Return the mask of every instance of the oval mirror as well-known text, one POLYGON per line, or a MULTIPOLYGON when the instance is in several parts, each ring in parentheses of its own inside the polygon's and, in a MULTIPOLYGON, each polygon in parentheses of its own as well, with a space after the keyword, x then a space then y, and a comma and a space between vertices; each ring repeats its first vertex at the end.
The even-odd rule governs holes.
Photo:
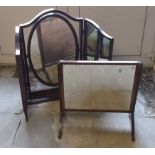
POLYGON ((57 85, 58 81, 57 64, 58 61, 62 59, 75 59, 77 51, 77 45, 76 34, 73 28, 72 29, 72 25, 62 18, 53 16, 48 16, 45 18, 41 19, 36 23, 32 29, 31 34, 29 38, 28 50, 30 59, 30 64, 32 68, 34 73, 39 80, 45 84, 48 85, 52 86, 53 85, 57 85))

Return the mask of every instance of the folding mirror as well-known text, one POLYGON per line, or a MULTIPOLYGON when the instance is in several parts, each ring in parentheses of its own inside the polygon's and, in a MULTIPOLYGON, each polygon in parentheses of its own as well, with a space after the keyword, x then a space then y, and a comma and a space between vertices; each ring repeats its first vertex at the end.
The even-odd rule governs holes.
POLYGON ((16 26, 15 33, 15 38, 16 54, 15 54, 19 79, 23 108, 27 121, 28 119, 28 105, 36 104, 41 103, 48 101, 58 100, 60 96, 59 95, 58 72, 57 67, 57 63, 60 60, 86 60, 85 56, 87 52, 87 26, 88 28, 88 57, 93 58, 95 54, 95 61, 100 56, 96 55, 100 49, 101 52, 101 40, 104 38, 101 36, 106 36, 111 41, 110 48, 110 54, 107 54, 110 61, 112 57, 112 50, 114 38, 108 35, 94 22, 90 20, 80 17, 73 17, 63 11, 50 8, 51 9, 44 10, 38 14, 33 18, 29 21, 23 24, 16 26), (95 53, 95 46, 97 46, 97 52, 95 53), (98 44, 96 41, 97 38, 98 44))

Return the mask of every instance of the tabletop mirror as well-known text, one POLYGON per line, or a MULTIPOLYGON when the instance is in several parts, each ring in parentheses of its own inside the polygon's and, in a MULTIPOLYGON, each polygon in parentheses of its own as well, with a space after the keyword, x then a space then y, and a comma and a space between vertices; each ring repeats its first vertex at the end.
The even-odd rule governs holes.
POLYGON ((98 51, 101 51, 101 41, 103 38, 105 36, 110 39, 110 53, 107 60, 111 60, 112 56, 112 50, 114 38, 108 35, 94 22, 85 18, 81 17, 72 17, 67 13, 63 11, 55 9, 50 8, 42 11, 29 21, 23 24, 19 24, 15 29, 15 38, 16 54, 15 54, 20 86, 23 108, 27 121, 28 119, 28 105, 36 104, 60 99, 59 92, 59 88, 57 63, 61 60, 86 60, 85 56, 91 57, 95 60, 99 59, 98 51))

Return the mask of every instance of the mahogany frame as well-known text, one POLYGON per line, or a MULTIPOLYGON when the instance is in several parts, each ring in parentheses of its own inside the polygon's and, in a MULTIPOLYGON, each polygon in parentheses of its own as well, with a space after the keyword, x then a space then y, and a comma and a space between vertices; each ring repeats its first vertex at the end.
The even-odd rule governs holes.
POLYGON ((63 117, 65 113, 65 112, 72 111, 89 112, 108 112, 125 113, 129 113, 129 117, 131 121, 131 137, 132 141, 135 141, 135 132, 134 117, 134 113, 136 101, 138 90, 139 84, 142 68, 142 63, 138 61, 110 61, 106 62, 96 61, 69 61, 61 60, 58 64, 58 70, 59 84, 60 88, 59 89, 60 107, 60 121, 59 119, 60 126, 58 134, 58 138, 62 138, 63 122, 63 117), (130 108, 127 110, 118 110, 112 109, 114 110, 102 109, 69 109, 65 108, 64 93, 63 68, 64 65, 135 65, 136 67, 135 72, 133 85, 131 99, 130 108))
MULTIPOLYGON (((62 11, 53 9, 47 9, 43 11, 42 11, 31 20, 27 23, 21 24, 15 27, 15 45, 16 51, 15 53, 16 63, 18 74, 22 101, 24 113, 27 121, 28 121, 28 106, 32 104, 36 104, 45 102, 46 101, 59 100, 59 84, 50 84, 42 80, 36 73, 33 67, 33 66, 30 54, 30 46, 33 33, 33 32, 35 28, 39 23, 41 21, 45 18, 55 16, 53 17, 58 17, 62 19, 67 22, 70 26, 74 35, 75 41, 77 37, 77 34, 73 31, 75 31, 72 27, 72 25, 69 20, 71 20, 79 23, 79 38, 78 43, 76 40, 76 51, 75 55, 77 60, 85 60, 85 54, 87 38, 86 34, 87 30, 86 22, 87 23, 88 22, 94 25, 97 29, 100 35, 98 35, 98 40, 103 39, 104 37, 108 38, 111 42, 110 46, 109 57, 107 57, 108 61, 112 59, 112 54, 113 48, 114 38, 105 33, 97 24, 89 19, 84 18, 80 17, 73 17, 66 13, 62 11), (44 90, 40 90, 32 91, 30 87, 30 83, 29 70, 31 70, 37 79, 42 83, 46 85, 51 86, 51 88, 44 90), (32 28, 29 34, 28 43, 26 44, 24 33, 24 29, 31 27, 32 25, 32 28)), ((38 32, 38 35, 39 47, 41 51, 41 35, 39 35, 39 30, 38 32)), ((102 46, 100 41, 99 40, 96 52, 99 52, 98 47, 102 46)))

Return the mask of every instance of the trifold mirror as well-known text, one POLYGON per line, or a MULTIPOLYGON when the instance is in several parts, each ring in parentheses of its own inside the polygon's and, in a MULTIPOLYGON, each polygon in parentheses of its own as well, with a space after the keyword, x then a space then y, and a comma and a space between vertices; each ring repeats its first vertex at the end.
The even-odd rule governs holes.
POLYGON ((105 58, 108 60, 112 60, 112 54, 113 48, 114 38, 105 33, 96 23, 89 19, 80 17, 73 17, 63 11, 50 8, 39 13, 33 19, 26 23, 18 25, 15 30, 16 56, 16 60, 21 92, 22 100, 23 107, 26 118, 28 121, 28 105, 42 103, 46 101, 51 101, 60 99, 59 93, 58 72, 57 67, 57 63, 61 60, 89 60, 89 58, 95 60, 99 60, 100 57, 105 58), (108 41, 104 41, 105 38, 108 41), (110 50, 106 50, 107 47, 110 50))

